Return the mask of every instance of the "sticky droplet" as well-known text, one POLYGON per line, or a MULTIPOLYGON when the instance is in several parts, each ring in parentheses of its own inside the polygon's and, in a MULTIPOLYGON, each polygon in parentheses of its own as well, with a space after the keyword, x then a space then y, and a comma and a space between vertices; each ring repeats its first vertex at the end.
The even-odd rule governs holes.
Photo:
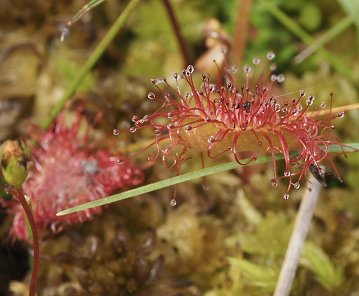
POLYGON ((255 58, 254 57, 252 61, 254 65, 258 65, 260 62, 260 58, 256 57, 255 58))
POLYGON ((114 131, 112 132, 114 136, 118 136, 120 134, 120 130, 116 128, 112 130, 114 131))
POLYGON ((277 179, 271 179, 271 183, 273 187, 277 187, 278 186, 278 182, 277 179))
POLYGON ((174 207, 178 204, 177 203, 176 199, 171 199, 170 204, 170 206, 174 207))
POLYGON ((156 85, 158 85, 162 83, 165 83, 166 82, 166 78, 162 77, 160 78, 151 79, 151 82, 156 85))
POLYGON ((149 92, 147 96, 148 98, 148 99, 152 100, 155 99, 155 94, 153 92, 149 92))
POLYGON ((283 196, 284 199, 288 200, 289 198, 289 194, 287 193, 286 192, 283 196))
POLYGON ((266 56, 268 60, 273 60, 275 57, 275 53, 273 51, 269 51, 271 52, 268 52, 266 56))
POLYGON ((194 71, 194 66, 192 65, 188 65, 187 67, 187 71, 192 74, 194 71))

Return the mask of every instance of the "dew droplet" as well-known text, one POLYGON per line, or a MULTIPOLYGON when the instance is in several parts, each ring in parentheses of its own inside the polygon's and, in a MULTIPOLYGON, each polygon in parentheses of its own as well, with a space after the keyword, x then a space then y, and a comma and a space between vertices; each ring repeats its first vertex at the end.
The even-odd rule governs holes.
POLYGON ((117 161, 117 164, 122 164, 124 162, 123 159, 117 159, 116 163, 117 161))
POLYGON ((202 186, 203 190, 208 191, 209 189, 209 185, 207 184, 203 184, 202 186))
POLYGON ((324 102, 323 101, 320 105, 320 106, 322 109, 326 108, 326 103, 324 102))
POLYGON ((300 93, 300 97, 304 97, 306 93, 304 90, 301 90, 300 93))
POLYGON ((177 203, 176 199, 171 199, 170 204, 170 206, 174 207, 178 204, 177 203))
POLYGON ((114 131, 112 132, 114 136, 118 136, 120 134, 120 130, 116 128, 112 130, 114 131))
POLYGON ((159 129, 155 129, 154 132, 155 135, 157 136, 161 135, 161 130, 159 129))
POLYGON ((65 25, 61 30, 60 41, 63 42, 64 42, 64 41, 70 34, 70 29, 68 25, 65 25))
POLYGON ((136 132, 136 128, 134 127, 130 127, 129 131, 132 133, 135 133, 136 132))
POLYGON ((272 82, 275 82, 277 80, 277 76, 274 74, 272 74, 270 79, 271 79, 272 82))
POLYGON ((256 57, 255 58, 254 57, 252 61, 254 65, 256 65, 260 64, 260 58, 256 57))
POLYGON ((178 80, 180 77, 180 75, 176 72, 172 74, 173 78, 176 80, 178 80))
POLYGON ((283 113, 287 113, 288 112, 288 108, 286 107, 282 107, 281 109, 283 113))
POLYGON ((288 200, 289 198, 289 194, 287 193, 286 192, 283 196, 284 199, 288 200))
POLYGON ((277 82, 280 83, 284 82, 285 80, 285 76, 283 74, 279 74, 277 77, 277 82))
POLYGON ((294 183, 293 185, 295 189, 299 189, 300 187, 300 183, 298 182, 294 183))
POLYGON ((153 92, 149 92, 147 96, 148 98, 148 99, 152 100, 155 99, 155 94, 153 92))
POLYGON ((284 175, 285 177, 289 177, 291 174, 291 172, 289 171, 284 171, 284 175))
POLYGON ((216 87, 214 84, 210 84, 208 87, 208 91, 211 93, 215 91, 216 87))
POLYGON ((168 129, 170 129, 174 128, 174 124, 173 123, 169 123, 167 126, 168 129))
POLYGON ((188 65, 187 67, 187 71, 191 73, 191 75, 194 71, 194 66, 192 65, 188 65))
POLYGON ((192 126, 190 125, 186 125, 185 128, 186 131, 188 131, 192 130, 192 126))
POLYGON ((162 83, 165 83, 166 82, 166 78, 162 77, 160 78, 151 79, 151 82, 156 85, 158 85, 162 83))
POLYGON ((174 113, 170 112, 168 114, 167 112, 167 116, 169 119, 173 118, 173 114, 174 113))
POLYGON ((342 118, 346 115, 345 114, 344 112, 341 112, 337 113, 337 115, 338 118, 342 118))
POLYGON ((251 72, 251 70, 252 70, 250 66, 246 65, 243 67, 244 72, 247 74, 251 72))
POLYGON ((314 100, 314 96, 310 95, 307 100, 306 102, 308 106, 311 106, 313 104, 314 100))
POLYGON ((268 52, 266 56, 268 60, 273 60, 275 57, 275 53, 273 51, 269 51, 271 52, 268 52))
POLYGON ((277 187, 278 186, 278 182, 276 178, 275 180, 274 178, 270 180, 273 187, 277 187))
POLYGON ((264 144, 260 141, 258 141, 258 146, 262 146, 264 144))
POLYGON ((214 143, 215 141, 215 137, 214 136, 210 136, 208 139, 209 144, 210 143, 214 143))
POLYGON ((132 117, 132 122, 137 122, 139 119, 139 117, 135 115, 132 117))

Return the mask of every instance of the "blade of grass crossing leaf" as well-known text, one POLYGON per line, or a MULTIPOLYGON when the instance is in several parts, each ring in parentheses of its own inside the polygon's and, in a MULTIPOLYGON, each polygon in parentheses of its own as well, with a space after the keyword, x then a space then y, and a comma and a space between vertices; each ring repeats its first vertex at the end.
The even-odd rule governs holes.
MULTIPOLYGON (((240 167, 241 165, 236 162, 229 162, 200 170, 184 174, 171 178, 146 185, 117 194, 94 201, 83 204, 57 213, 57 216, 65 215, 108 204, 130 198, 150 192, 154 191, 188 181, 194 179, 226 171, 240 167)), ((359 142, 357 143, 349 143, 342 147, 338 145, 332 145, 328 148, 328 152, 338 153, 343 152, 351 152, 359 150, 359 142)), ((264 157, 260 157, 247 165, 252 165, 271 161, 271 158, 264 157)), ((278 160, 283 159, 282 155, 275 158, 278 160)), ((250 161, 247 159, 243 161, 250 161)))

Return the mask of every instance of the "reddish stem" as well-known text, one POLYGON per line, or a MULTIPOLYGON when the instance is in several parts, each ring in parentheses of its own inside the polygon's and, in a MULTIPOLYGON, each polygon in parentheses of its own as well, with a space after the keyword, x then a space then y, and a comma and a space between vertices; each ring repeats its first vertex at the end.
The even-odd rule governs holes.
POLYGON ((252 0, 242 0, 237 3, 238 7, 237 8, 237 17, 235 25, 234 38, 232 50, 231 54, 234 64, 241 65, 247 40, 249 25, 250 13, 252 4, 252 0))
POLYGON ((27 217, 32 231, 33 247, 34 258, 33 263, 33 268, 30 285, 29 296, 35 296, 38 275, 39 263, 39 240, 38 229, 33 215, 30 207, 26 199, 22 188, 18 188, 10 187, 10 191, 11 195, 17 199, 20 203, 27 217))
POLYGON ((179 46, 181 51, 182 56, 184 60, 185 66, 186 66, 191 64, 191 59, 187 44, 181 32, 180 26, 177 20, 175 13, 171 4, 169 0, 162 0, 163 4, 165 8, 169 18, 179 46))

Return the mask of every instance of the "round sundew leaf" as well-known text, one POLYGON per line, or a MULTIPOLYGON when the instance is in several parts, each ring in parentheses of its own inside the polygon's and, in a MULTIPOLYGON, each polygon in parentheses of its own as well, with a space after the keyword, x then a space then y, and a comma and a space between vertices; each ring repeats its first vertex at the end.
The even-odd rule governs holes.
MULTIPOLYGON (((197 171, 179 175, 175 177, 163 180, 133 189, 117 194, 94 201, 83 204, 57 213, 57 216, 61 216, 73 213, 108 204, 130 198, 150 192, 167 187, 168 187, 194 179, 222 172, 240 167, 241 165, 234 161, 210 167, 197 171)), ((359 150, 359 142, 355 143, 351 143, 340 145, 332 145, 328 147, 328 152, 333 153, 351 152, 359 150)), ((256 161, 252 161, 247 165, 252 165, 272 161, 272 158, 260 157, 256 161)), ((275 158, 278 160, 283 159, 283 156, 280 155, 275 158)), ((250 159, 244 159, 243 162, 250 161, 250 159)))

